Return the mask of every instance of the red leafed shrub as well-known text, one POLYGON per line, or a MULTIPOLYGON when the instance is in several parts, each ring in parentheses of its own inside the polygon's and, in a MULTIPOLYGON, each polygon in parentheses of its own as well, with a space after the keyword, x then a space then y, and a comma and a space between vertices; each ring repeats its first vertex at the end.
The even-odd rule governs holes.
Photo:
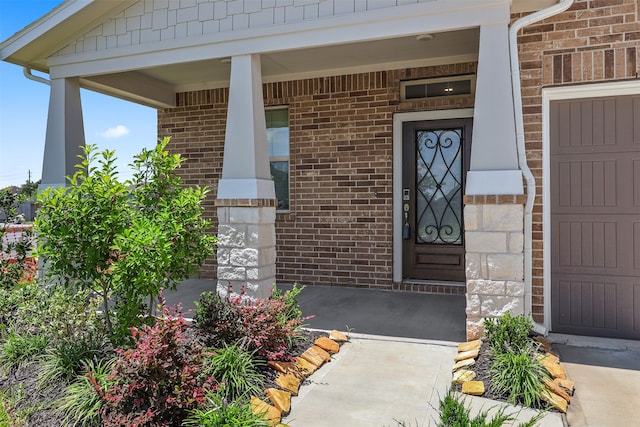
POLYGON ((270 360, 282 360, 286 359, 285 353, 289 345, 297 336, 303 321, 309 319, 295 315, 289 316, 287 314, 293 302, 283 298, 257 299, 246 298, 243 291, 239 294, 233 294, 230 288, 227 297, 222 297, 214 292, 203 293, 197 306, 196 313, 196 326, 214 336, 214 344, 218 346, 238 343, 244 348, 270 360))
POLYGON ((140 329, 131 328, 135 345, 128 350, 117 349, 118 357, 112 368, 110 378, 113 384, 104 390, 93 380, 94 386, 104 401, 103 412, 103 426, 108 427, 114 426, 131 427, 166 427, 179 426, 186 417, 188 411, 204 403, 206 391, 214 389, 214 379, 205 375, 203 370, 204 356, 208 354, 201 346, 193 342, 187 342, 183 335, 188 326, 184 318, 171 315, 166 309, 163 317, 157 320, 154 326, 146 326, 140 329))
POLYGON ((296 336, 303 319, 283 319, 283 314, 286 308, 286 303, 280 299, 243 299, 243 294, 229 297, 229 302, 235 309, 239 316, 240 321, 236 324, 239 328, 239 335, 244 338, 246 344, 250 350, 255 350, 257 354, 271 360, 282 360, 286 358, 285 353, 289 344, 296 336))

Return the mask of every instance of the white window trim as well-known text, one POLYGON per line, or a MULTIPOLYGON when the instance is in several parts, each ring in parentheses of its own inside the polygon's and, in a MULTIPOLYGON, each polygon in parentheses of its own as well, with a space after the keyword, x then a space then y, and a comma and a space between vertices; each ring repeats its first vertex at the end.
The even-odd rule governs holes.
POLYGON ((403 123, 408 122, 430 120, 456 119, 461 118, 473 118, 474 114, 474 108, 468 108, 464 109, 460 109, 396 113, 393 118, 393 219, 392 235, 393 245, 393 274, 392 278, 394 283, 402 282, 402 188, 403 163, 402 152, 402 133, 403 123))
POLYGON ((608 97, 626 95, 640 95, 640 81, 636 80, 598 83, 570 86, 542 88, 542 95, 542 168, 542 185, 543 221, 542 225, 543 233, 543 268, 544 326, 551 331, 551 230, 550 226, 551 216, 551 208, 550 155, 550 105, 551 101, 561 100, 608 97))

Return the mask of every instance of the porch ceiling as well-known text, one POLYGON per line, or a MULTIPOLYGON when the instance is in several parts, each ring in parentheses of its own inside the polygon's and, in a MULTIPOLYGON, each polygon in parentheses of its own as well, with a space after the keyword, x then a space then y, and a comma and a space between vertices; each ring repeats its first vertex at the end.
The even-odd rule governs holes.
MULTIPOLYGON (((367 71, 382 70, 463 62, 477 59, 479 40, 479 28, 473 28, 434 34, 431 40, 417 40, 417 35, 405 37, 318 47, 306 49, 275 52, 261 55, 263 82, 282 81, 367 71)), ((154 106, 172 106, 176 93, 189 91, 229 86, 230 62, 222 58, 213 58, 207 60, 166 65, 117 74, 83 77, 83 86, 108 94, 154 106)))

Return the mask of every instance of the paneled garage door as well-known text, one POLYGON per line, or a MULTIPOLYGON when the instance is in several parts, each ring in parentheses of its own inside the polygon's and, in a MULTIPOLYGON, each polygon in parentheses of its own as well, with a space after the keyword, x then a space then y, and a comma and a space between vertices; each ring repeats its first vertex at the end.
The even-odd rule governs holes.
POLYGON ((552 101, 550 105, 551 225, 552 244, 551 251, 552 328, 553 332, 633 339, 640 339, 640 95, 560 101, 552 101))

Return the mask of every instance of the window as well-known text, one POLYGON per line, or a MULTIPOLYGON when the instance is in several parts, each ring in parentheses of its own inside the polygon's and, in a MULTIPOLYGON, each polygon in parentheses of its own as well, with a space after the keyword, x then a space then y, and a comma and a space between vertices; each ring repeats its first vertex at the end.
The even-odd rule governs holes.
POLYGON ((271 176, 274 182, 276 197, 278 201, 277 210, 289 210, 289 202, 289 113, 288 108, 274 108, 265 110, 267 134, 267 139, 269 152, 271 176))
POLYGON ((402 100, 408 101, 409 100, 462 95, 468 95, 473 93, 475 89, 475 76, 471 75, 464 75, 460 76, 453 76, 440 78, 426 79, 415 81, 401 82, 401 94, 402 100))

